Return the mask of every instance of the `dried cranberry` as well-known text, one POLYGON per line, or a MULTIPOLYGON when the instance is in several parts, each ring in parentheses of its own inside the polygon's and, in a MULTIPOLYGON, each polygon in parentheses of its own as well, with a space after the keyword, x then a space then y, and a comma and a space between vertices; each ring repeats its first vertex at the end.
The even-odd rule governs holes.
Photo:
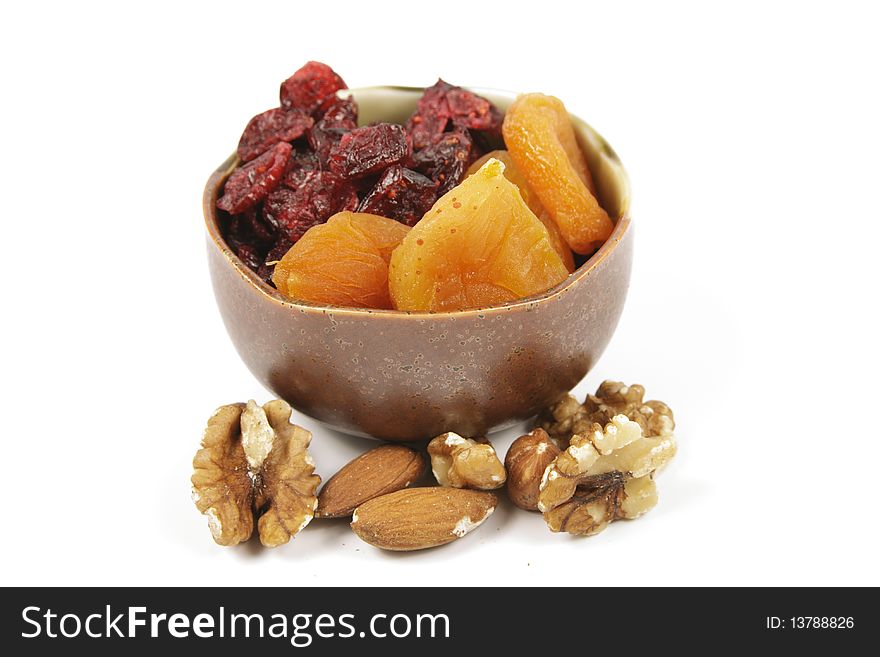
POLYGON ((474 153, 475 159, 480 155, 479 150, 486 152, 493 150, 505 148, 502 133, 503 114, 500 110, 487 100, 470 92, 460 89, 456 89, 449 92, 447 98, 452 115, 453 125, 469 128, 476 146, 474 153))
POLYGON ((470 130, 474 143, 474 147, 471 156, 472 162, 488 152, 495 150, 506 150, 506 146, 500 129, 496 131, 482 131, 470 130))
POLYGON ((335 99, 337 90, 348 88, 340 76, 333 71, 328 65, 311 60, 281 84, 280 97, 282 107, 300 109, 313 115, 319 115, 330 106, 335 99))
POLYGON ((244 215, 237 215, 230 218, 225 234, 227 241, 234 240, 241 242, 246 241, 250 242, 254 239, 250 231, 250 228, 244 215))
POLYGON ((233 251, 244 264, 253 271, 257 271, 265 259, 256 245, 229 238, 228 241, 230 247, 233 251))
POLYGON ((247 266, 255 271, 263 261, 264 255, 275 241, 275 230, 262 221, 258 208, 254 207, 243 214, 231 217, 224 235, 226 241, 230 247, 247 266))
POLYGON ((271 149, 232 173, 226 181, 223 195, 217 202, 218 208, 231 214, 243 213, 261 201, 278 186, 286 170, 292 147, 289 143, 280 142, 271 149))
POLYGON ((490 101, 469 91, 439 80, 436 84, 426 89, 407 125, 414 150, 424 148, 434 142, 448 127, 450 122, 456 126, 474 130, 478 139, 490 149, 501 145, 501 126, 504 116, 490 101))
POLYGON ((357 127, 358 107, 352 98, 346 99, 337 99, 329 106, 322 119, 315 124, 308 133, 309 144, 315 153, 322 166, 326 168, 329 163, 329 156, 333 146, 339 142, 343 135, 357 127))
POLYGON ((271 278, 274 272, 275 265, 287 252, 294 243, 285 239, 280 239, 268 252, 255 269, 259 277, 268 283, 272 284, 271 278))
POLYGON ((283 238, 295 243, 311 226, 326 222, 330 216, 344 210, 354 210, 357 206, 358 200, 356 192, 351 184, 333 172, 308 170, 302 169, 285 181, 285 185, 270 194, 264 205, 264 215, 267 221, 277 229, 283 238))
POLYGON ((438 80, 436 84, 431 87, 427 88, 418 102, 416 110, 407 122, 406 128, 411 140, 413 149, 421 149, 428 145, 440 134, 444 132, 450 117, 450 111, 446 98, 448 91, 455 88, 442 80, 438 80))
POLYGON ((438 195, 442 195, 461 182, 470 163, 473 144, 472 140, 467 130, 463 128, 457 128, 452 131, 438 135, 433 142, 421 150, 413 154, 412 159, 417 170, 429 177, 438 184, 438 195))
POLYGON ((274 240, 274 229, 263 223, 259 216, 258 207, 254 207, 242 214, 231 217, 225 234, 227 239, 261 245, 266 249, 274 240))
POLYGON ((299 110, 286 110, 277 108, 257 115, 250 120, 240 139, 238 147, 238 154, 243 163, 252 160, 279 142, 291 142, 303 136, 313 125, 313 119, 305 113, 299 110))
POLYGON ((503 117, 499 110, 488 100, 471 92, 458 87, 453 87, 446 95, 446 99, 452 121, 455 125, 476 130, 500 130, 503 117))
POLYGON ((326 169, 329 164, 330 153, 335 145, 340 141, 342 137, 348 131, 341 129, 327 129, 322 127, 320 121, 308 132, 308 142, 321 166, 326 169))
POLYGON ((437 197, 437 183, 417 172, 395 165, 386 170, 358 207, 358 211, 371 213, 394 219, 409 226, 415 225, 433 205, 437 197))
POLYGON ((352 130, 357 127, 358 113, 358 106, 352 97, 343 99, 335 98, 327 109, 319 123, 324 129, 339 129, 352 130))
POLYGON ((265 244, 271 244, 275 239, 275 229, 262 219, 261 213, 257 211, 257 208, 253 208, 241 216, 248 230, 257 242, 265 244))
POLYGON ((387 167, 405 160, 409 154, 409 148, 404 128, 398 124, 381 123, 356 129, 345 134, 331 150, 329 158, 329 166, 331 170, 347 178, 356 178, 379 172, 387 167))
POLYGON ((316 154, 307 148, 294 149, 290 157, 287 170, 281 184, 289 186, 296 186, 298 178, 298 172, 302 170, 317 170, 321 169, 321 164, 316 154))
POLYGON ((411 117, 407 124, 407 131, 413 150, 418 150, 428 145, 438 135, 444 132, 448 121, 448 117, 435 114, 419 114, 411 117))

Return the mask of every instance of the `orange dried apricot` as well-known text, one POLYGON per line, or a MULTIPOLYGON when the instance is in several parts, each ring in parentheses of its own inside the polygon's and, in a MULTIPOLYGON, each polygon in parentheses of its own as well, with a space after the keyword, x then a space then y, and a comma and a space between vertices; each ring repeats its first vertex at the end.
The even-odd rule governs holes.
POLYGON ((280 293, 295 300, 339 306, 390 309, 392 305, 388 289, 388 265, 392 252, 402 241, 410 229, 397 221, 376 215, 344 211, 334 215, 326 223, 311 227, 290 249, 276 265, 272 279, 280 293))
POLYGON ((529 188, 525 178, 522 173, 516 166, 507 150, 496 150, 488 153, 474 162, 468 170, 467 175, 471 175, 481 168, 489 159, 494 158, 505 164, 504 176, 518 187, 523 199, 531 210, 544 224, 548 231, 552 245, 559 255, 569 272, 574 272, 575 264, 572 252, 562 235, 557 225, 544 208, 536 194, 529 188))
POLYGON ((495 305, 545 291, 565 279, 569 272, 553 247, 547 230, 526 204, 518 188, 504 177, 504 163, 492 158, 478 171, 441 197, 404 239, 392 255, 389 268, 389 288, 395 309, 412 311, 451 311, 495 305))
POLYGON ((535 93, 518 96, 508 110, 503 123, 503 136, 511 157, 560 230, 571 249, 579 254, 590 254, 611 234, 613 227, 611 219, 598 202, 592 191, 592 181, 585 158, 578 145, 570 119, 562 102, 554 97, 535 93))

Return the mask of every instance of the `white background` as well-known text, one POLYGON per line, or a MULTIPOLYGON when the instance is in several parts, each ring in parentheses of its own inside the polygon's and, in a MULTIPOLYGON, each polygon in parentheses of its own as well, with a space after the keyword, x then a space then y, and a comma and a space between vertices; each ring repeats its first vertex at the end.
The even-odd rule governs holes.
MULTIPOLYGON (((3 520, 0 566, 1 584, 192 584, 321 585, 354 584, 731 584, 880 584, 877 306, 880 158, 877 14, 869 3, 674 3, 554 3, 524 3, 294 3, 61 4, 5 3, 0 22, 2 74, 2 247, 3 520), (456 544, 424 553, 389 555, 360 542, 343 522, 315 522, 290 544, 269 552, 251 544, 231 550, 217 547, 189 498, 190 463, 207 417, 219 403, 270 397, 241 364, 222 326, 208 280, 200 200, 207 175, 232 151, 248 118, 276 104, 278 84, 309 58, 328 62, 353 86, 389 83, 427 85, 441 75, 452 83, 556 94, 611 141, 632 176, 637 246, 631 290, 621 324, 606 354, 576 391, 580 397, 606 377, 640 383, 675 410, 681 453, 658 480, 662 501, 652 513, 585 540, 548 533, 541 518, 504 503, 484 526, 456 544)), ((313 452, 324 478, 372 444, 333 433, 300 416, 314 433, 313 452)), ((494 438, 502 454, 516 432, 494 438)))

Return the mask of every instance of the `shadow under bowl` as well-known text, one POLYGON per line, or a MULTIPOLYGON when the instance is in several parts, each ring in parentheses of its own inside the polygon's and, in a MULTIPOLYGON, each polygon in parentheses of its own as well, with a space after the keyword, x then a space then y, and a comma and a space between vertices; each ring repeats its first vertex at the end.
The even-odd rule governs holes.
MULTIPOLYGON (((260 382, 299 411, 343 432, 394 441, 426 440, 449 430, 468 436, 490 433, 531 417, 575 386, 589 371, 607 346, 621 315, 630 279, 633 235, 628 211, 630 194, 627 176, 614 151, 585 121, 571 117, 594 177, 601 203, 616 222, 613 233, 604 245, 561 284, 542 294, 495 307, 457 312, 423 313, 331 307, 290 301, 264 282, 237 258, 222 239, 216 208, 218 194, 238 159, 233 155, 212 174, 205 188, 203 203, 208 240, 208 262, 216 300, 227 331, 244 363, 260 382)), ((378 120, 404 123, 424 90, 416 88, 372 87, 350 90, 359 105, 362 125, 378 120)), ((516 96, 504 92, 474 89, 504 110, 516 96)))

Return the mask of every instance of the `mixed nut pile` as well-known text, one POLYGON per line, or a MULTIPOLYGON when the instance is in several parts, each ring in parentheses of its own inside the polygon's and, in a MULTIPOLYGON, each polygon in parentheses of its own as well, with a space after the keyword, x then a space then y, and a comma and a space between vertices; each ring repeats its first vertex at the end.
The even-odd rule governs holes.
POLYGON ((494 510, 499 501, 492 491, 506 486, 509 499, 521 509, 541 512, 549 530, 579 535, 595 535, 616 519, 634 519, 651 509, 658 499, 654 476, 676 453, 672 410, 661 401, 644 401, 644 387, 606 381, 581 404, 570 394, 541 414, 533 430, 513 442, 502 464, 490 442, 482 437, 468 438, 449 432, 433 438, 424 452, 399 444, 382 444, 348 463, 319 489, 320 479, 308 451, 311 433, 290 422, 291 407, 279 399, 260 406, 255 403, 223 405, 210 419, 193 465, 192 488, 196 507, 206 516, 214 540, 221 545, 235 545, 251 538, 255 525, 262 544, 270 548, 286 543, 314 519, 350 517, 353 532, 367 543, 386 550, 407 551, 433 547, 452 542, 478 527, 494 510), (429 461, 434 481, 427 484, 423 477, 429 461))
POLYGON ((405 125, 382 122, 358 127, 358 106, 341 77, 325 64, 310 61, 281 85, 279 106, 253 117, 244 130, 237 149, 238 165, 230 174, 216 203, 221 230, 228 245, 243 263, 288 298, 306 303, 411 311, 451 311, 496 305, 546 291, 561 282, 576 268, 575 255, 590 256, 611 234, 613 221, 599 203, 592 176, 563 103, 556 98, 537 93, 521 95, 504 114, 487 99, 441 80, 426 90, 405 125))

